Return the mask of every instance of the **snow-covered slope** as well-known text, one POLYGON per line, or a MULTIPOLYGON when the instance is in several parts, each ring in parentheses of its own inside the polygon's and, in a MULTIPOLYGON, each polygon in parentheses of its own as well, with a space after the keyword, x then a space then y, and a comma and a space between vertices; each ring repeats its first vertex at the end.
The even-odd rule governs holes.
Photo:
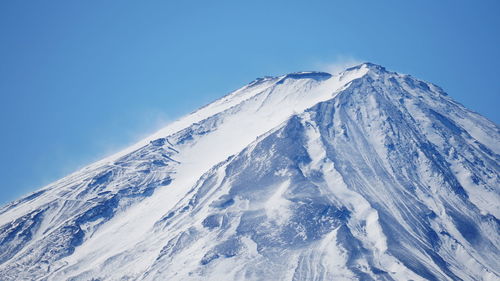
POLYGON ((321 72, 304 72, 259 79, 175 122, 143 141, 109 158, 102 160, 0 209, 0 280, 372 280, 498 280, 500 275, 499 198, 500 131, 497 125, 453 101, 437 86, 366 63, 333 75, 321 72))

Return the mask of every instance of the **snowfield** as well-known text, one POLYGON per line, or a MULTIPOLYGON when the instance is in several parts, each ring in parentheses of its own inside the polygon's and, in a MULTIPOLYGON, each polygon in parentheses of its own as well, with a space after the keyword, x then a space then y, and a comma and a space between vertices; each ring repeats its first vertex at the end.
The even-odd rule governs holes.
POLYGON ((346 280, 500 280, 499 224, 500 206, 500 130, 498 126, 454 101, 437 86, 409 76, 388 71, 381 66, 365 63, 334 75, 322 72, 300 72, 277 77, 260 78, 220 99, 169 125, 153 135, 123 151, 93 164, 0 209, 0 280, 346 280))

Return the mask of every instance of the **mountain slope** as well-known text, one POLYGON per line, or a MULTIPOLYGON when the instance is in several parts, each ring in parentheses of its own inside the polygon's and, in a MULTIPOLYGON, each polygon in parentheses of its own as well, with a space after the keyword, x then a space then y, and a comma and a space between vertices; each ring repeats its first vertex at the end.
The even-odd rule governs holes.
POLYGON ((94 164, 0 210, 0 275, 3 280, 93 280, 329 280, 333 279, 388 280, 494 280, 499 277, 499 170, 500 136, 498 126, 453 101, 438 87, 406 75, 389 72, 377 65, 363 64, 336 75, 318 72, 306 72, 259 79, 219 100, 170 125, 153 136, 114 156, 94 164))

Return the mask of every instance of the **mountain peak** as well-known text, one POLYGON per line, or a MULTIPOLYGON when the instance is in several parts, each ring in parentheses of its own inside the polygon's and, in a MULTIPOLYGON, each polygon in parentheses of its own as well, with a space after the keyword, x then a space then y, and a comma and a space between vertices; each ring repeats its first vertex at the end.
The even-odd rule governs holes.
POLYGON ((384 67, 380 65, 369 62, 365 62, 360 64, 346 69, 345 71, 351 71, 359 69, 366 68, 370 71, 381 73, 382 72, 388 72, 385 67, 384 67))
POLYGON ((252 280, 259 279, 284 281, 297 280, 497 280, 500 275, 498 222, 500 135, 496 125, 439 93, 437 87, 405 75, 399 75, 373 63, 362 63, 336 75, 323 72, 298 72, 276 77, 261 78, 170 124, 155 134, 120 153, 90 166, 0 209, 0 280, 13 280, 252 280))
MULTIPOLYGON (((300 71, 298 72, 293 72, 280 76, 267 76, 259 77, 252 81, 248 86, 253 86, 261 83, 261 82, 278 79, 277 84, 283 84, 286 80, 291 79, 295 80, 306 79, 311 79, 317 81, 321 81, 330 79, 334 74, 323 71, 300 71)), ((362 69, 366 69, 373 72, 388 72, 385 67, 370 62, 366 62, 361 64, 350 67, 342 71, 343 73, 362 70, 362 69)))
POLYGON ((314 71, 305 71, 303 72, 296 72, 285 75, 281 80, 276 83, 279 84, 283 84, 285 80, 290 79, 296 79, 294 80, 301 79, 312 79, 318 81, 326 80, 332 77, 332 74, 324 72, 314 71))

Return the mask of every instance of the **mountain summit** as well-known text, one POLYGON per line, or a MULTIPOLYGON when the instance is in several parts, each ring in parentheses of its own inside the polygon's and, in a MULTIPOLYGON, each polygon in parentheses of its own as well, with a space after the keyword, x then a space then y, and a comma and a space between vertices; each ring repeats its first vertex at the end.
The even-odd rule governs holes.
POLYGON ((365 63, 335 75, 322 72, 300 72, 277 77, 260 78, 220 99, 169 125, 152 136, 115 155, 93 164, 0 209, 0 280, 369 280, 498 280, 500 276, 499 196, 500 178, 500 131, 498 126, 454 101, 439 87, 406 75, 390 72, 378 65, 365 63))

